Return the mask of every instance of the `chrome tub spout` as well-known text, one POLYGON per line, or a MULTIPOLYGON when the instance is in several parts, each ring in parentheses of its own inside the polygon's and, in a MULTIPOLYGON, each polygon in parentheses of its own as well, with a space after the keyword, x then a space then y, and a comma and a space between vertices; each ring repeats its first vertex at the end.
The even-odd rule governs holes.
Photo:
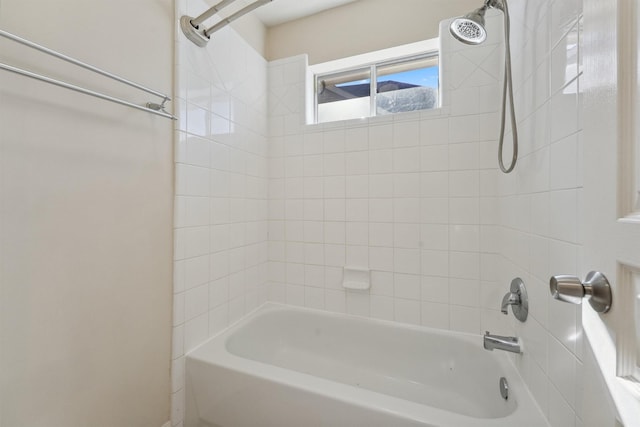
POLYGON ((487 331, 484 336, 484 348, 491 351, 495 349, 516 353, 522 353, 522 350, 519 338, 515 337, 511 337, 495 335, 492 335, 487 331))

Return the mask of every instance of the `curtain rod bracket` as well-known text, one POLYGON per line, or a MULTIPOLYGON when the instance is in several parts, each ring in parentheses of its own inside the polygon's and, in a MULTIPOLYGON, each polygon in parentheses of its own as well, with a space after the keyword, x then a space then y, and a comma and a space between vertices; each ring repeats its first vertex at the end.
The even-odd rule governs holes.
POLYGON ((193 18, 189 16, 185 15, 180 18, 180 26, 182 31, 187 38, 188 39, 195 44, 200 47, 205 47, 210 39, 202 32, 198 31, 198 28, 193 26, 192 22, 193 18))
POLYGON ((258 0, 227 17, 221 20, 213 26, 204 30, 200 31, 200 24, 206 19, 210 17, 235 0, 224 0, 217 4, 196 18, 184 15, 180 19, 180 27, 185 36, 199 47, 205 47, 210 39, 210 35, 215 32, 228 25, 233 21, 260 7, 273 1, 274 0, 258 0))

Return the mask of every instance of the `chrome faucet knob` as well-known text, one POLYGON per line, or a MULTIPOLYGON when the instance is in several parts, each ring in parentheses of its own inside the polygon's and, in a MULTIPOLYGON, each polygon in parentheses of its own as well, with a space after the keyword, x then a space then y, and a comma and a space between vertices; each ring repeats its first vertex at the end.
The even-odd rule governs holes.
POLYGON ((508 306, 511 306, 515 317, 522 322, 525 322, 528 316, 528 297, 524 283, 521 278, 516 278, 512 280, 510 287, 510 292, 506 294, 503 298, 501 306, 501 312, 506 315, 508 314, 508 306))
POLYGON ((508 306, 520 305, 521 303, 520 295, 518 293, 508 292, 503 298, 501 306, 501 312, 506 315, 508 314, 508 306))

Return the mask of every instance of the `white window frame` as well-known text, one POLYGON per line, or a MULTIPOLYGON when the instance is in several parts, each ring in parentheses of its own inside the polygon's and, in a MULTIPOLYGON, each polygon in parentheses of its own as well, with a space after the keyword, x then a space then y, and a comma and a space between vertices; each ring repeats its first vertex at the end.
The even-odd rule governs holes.
MULTIPOLYGON (((374 90, 377 84, 376 67, 402 62, 429 56, 440 56, 440 38, 435 38, 427 40, 341 59, 313 65, 309 67, 307 86, 307 93, 311 95, 307 100, 307 124, 317 124, 317 90, 316 85, 317 77, 371 67, 371 82, 372 86, 371 97, 371 105, 372 113, 370 117, 375 117, 376 94, 374 90)), ((438 94, 438 103, 436 109, 442 105, 442 91, 439 87, 438 94)), ((440 66, 440 82, 442 72, 441 65, 440 66)))

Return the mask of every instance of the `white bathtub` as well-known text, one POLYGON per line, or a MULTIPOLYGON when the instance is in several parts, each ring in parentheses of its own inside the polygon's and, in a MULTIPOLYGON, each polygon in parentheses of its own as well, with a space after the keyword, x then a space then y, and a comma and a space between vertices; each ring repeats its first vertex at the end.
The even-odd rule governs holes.
POLYGON ((483 349, 481 336, 434 330, 268 303, 236 325, 188 354, 186 362, 187 397, 185 427, 323 427, 483 426, 510 426, 527 427, 548 426, 506 354, 499 351, 489 352, 483 349), (507 377, 510 397, 504 401, 499 392, 499 377, 507 377))

